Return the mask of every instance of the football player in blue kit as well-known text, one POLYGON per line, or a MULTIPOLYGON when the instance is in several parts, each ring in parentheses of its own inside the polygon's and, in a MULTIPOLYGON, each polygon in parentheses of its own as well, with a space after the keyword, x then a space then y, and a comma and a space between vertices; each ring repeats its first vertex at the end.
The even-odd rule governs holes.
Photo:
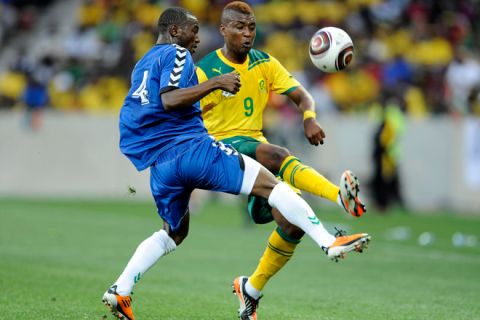
POLYGON ((331 258, 340 256, 364 244, 369 238, 368 234, 336 238, 327 231, 307 203, 289 187, 275 178, 270 172, 254 160, 215 140, 209 136, 202 121, 199 100, 214 90, 221 90, 229 94, 235 94, 241 86, 239 75, 235 73, 220 75, 198 85, 192 55, 199 41, 199 25, 197 19, 186 9, 177 7, 165 10, 159 18, 158 27, 159 34, 157 42, 137 63, 132 73, 131 88, 120 111, 120 149, 131 161, 139 171, 150 168, 151 190, 156 203, 158 213, 163 220, 163 228, 144 240, 138 247, 118 279, 104 294, 103 301, 117 318, 134 320, 130 297, 133 287, 144 274, 150 268, 163 256, 175 250, 186 237, 189 229, 189 210, 188 205, 191 192, 197 188, 234 194, 251 194, 268 199, 268 203, 282 214, 275 217, 278 224, 285 220, 305 231, 331 258))

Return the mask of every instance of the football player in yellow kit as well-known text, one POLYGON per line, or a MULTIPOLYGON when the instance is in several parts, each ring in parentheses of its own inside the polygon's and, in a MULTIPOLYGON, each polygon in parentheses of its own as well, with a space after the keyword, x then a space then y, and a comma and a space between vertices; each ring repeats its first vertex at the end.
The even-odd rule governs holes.
MULTIPOLYGON (((304 164, 285 148, 269 143, 262 133, 263 123, 263 113, 269 98, 270 92, 287 95, 298 107, 303 114, 304 134, 312 145, 323 144, 326 135, 316 119, 314 99, 297 80, 271 55, 253 48, 256 32, 256 21, 253 11, 249 5, 240 1, 234 1, 225 6, 222 13, 220 31, 224 39, 224 46, 208 54, 197 63, 197 76, 200 83, 218 75, 233 72, 239 74, 242 86, 239 91, 234 95, 218 90, 209 94, 201 100, 202 116, 209 132, 215 139, 231 145, 238 151, 255 159, 280 178, 295 188, 323 197, 337 203, 354 216, 361 216, 365 211, 365 207, 358 197, 358 180, 349 170, 344 173, 346 184, 341 193, 338 186, 332 183, 314 169, 304 164)), ((267 247, 254 273, 249 277, 239 277, 234 280, 233 288, 240 300, 240 319, 256 319, 256 310, 261 293, 268 280, 288 262, 304 233, 284 219, 275 219, 279 225, 271 234, 267 247)), ((268 205, 266 199, 250 196, 248 206, 249 213, 255 223, 266 223, 274 220, 273 216, 278 217, 279 213, 268 205)))

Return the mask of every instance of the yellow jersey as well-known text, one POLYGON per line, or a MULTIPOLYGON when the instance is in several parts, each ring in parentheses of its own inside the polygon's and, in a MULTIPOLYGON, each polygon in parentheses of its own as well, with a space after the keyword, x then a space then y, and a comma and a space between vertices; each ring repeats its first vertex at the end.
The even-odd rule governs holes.
POLYGON ((263 112, 267 104, 270 92, 281 94, 287 94, 300 86, 299 82, 282 66, 278 60, 264 52, 254 49, 250 50, 245 62, 241 64, 231 63, 222 53, 220 48, 210 53, 198 62, 196 70, 199 84, 215 76, 236 71, 240 75, 241 89, 234 95, 230 94, 221 90, 215 90, 200 101, 204 122, 208 132, 218 140, 229 138, 235 136, 248 136, 266 142, 262 132, 263 124, 263 112))

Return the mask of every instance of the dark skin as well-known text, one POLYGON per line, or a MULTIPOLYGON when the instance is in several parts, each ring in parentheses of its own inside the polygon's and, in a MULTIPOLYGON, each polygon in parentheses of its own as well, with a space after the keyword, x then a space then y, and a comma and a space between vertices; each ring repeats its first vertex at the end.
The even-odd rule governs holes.
MULTIPOLYGON (((222 16, 222 23, 220 26, 220 32, 224 38, 224 44, 222 52, 226 58, 235 63, 240 64, 246 61, 249 51, 253 46, 256 35, 256 22, 254 14, 246 14, 231 10, 226 10, 222 16)), ((271 145, 280 149, 279 150, 265 149, 257 150, 257 157, 260 156, 265 162, 259 161, 275 174, 278 172, 283 161, 290 154, 287 149, 277 146, 271 145)), ((302 86, 298 87, 287 95, 297 106, 302 113, 308 110, 314 111, 314 101, 311 95, 302 86)), ((317 121, 313 118, 309 118, 304 121, 304 128, 305 136, 311 144, 317 146, 324 143, 325 133, 317 121)))
MULTIPOLYGON (((231 61, 235 63, 240 64, 246 61, 249 51, 253 46, 256 34, 256 22, 254 14, 247 14, 232 10, 225 10, 222 15, 222 22, 220 26, 220 32, 224 38, 224 45, 221 50, 224 56, 231 61)), ((291 155, 290 151, 283 147, 274 144, 260 143, 256 150, 256 159, 269 170, 274 174, 278 173, 284 160, 291 155)), ((307 139, 311 144, 317 146, 324 143, 325 133, 315 118, 304 119, 304 132, 307 139)), ((308 110, 314 111, 314 101, 312 97, 303 86, 299 87, 286 95, 294 102, 298 108, 302 113, 308 110)), ((282 215, 275 208, 271 211, 275 220, 279 226, 287 235, 298 239, 302 237, 304 233, 302 230, 294 226, 284 219, 282 215)))
MULTIPOLYGON (((261 167, 258 175, 255 181, 251 194, 268 199, 272 190, 279 182, 272 173, 268 171, 265 167, 261 167)), ((179 226, 176 230, 172 230, 167 222, 164 221, 163 228, 174 241, 179 246, 187 236, 189 229, 189 211, 187 211, 179 226)), ((280 227, 291 236, 298 236, 298 239, 304 235, 303 231, 295 226, 289 223, 278 210, 274 209, 273 214, 275 220, 280 227)))
MULTIPOLYGON (((166 92, 161 95, 162 102, 165 110, 170 111, 180 108, 187 108, 211 92, 218 89, 234 94, 238 92, 241 86, 239 76, 233 73, 216 76, 210 80, 196 86, 192 87, 173 90, 166 92)), ((200 41, 198 35, 199 28, 198 21, 195 17, 189 16, 190 18, 182 25, 172 25, 166 33, 158 35, 157 44, 168 43, 175 43, 187 49, 193 54, 197 46, 200 41)))
MULTIPOLYGON (((224 90, 233 94, 237 93, 240 88, 240 79, 238 75, 234 73, 230 73, 215 77, 203 83, 193 87, 177 89, 163 93, 161 96, 162 102, 166 111, 177 110, 177 109, 190 107, 196 102, 214 90, 224 90)), ((187 49, 193 54, 199 41, 198 33, 199 27, 197 19, 193 16, 189 16, 188 21, 181 25, 172 25, 165 34, 159 34, 157 44, 168 43, 175 43, 187 49)), ((272 190, 279 182, 268 170, 262 167, 255 181, 251 194, 265 198, 269 197, 272 190)), ((167 222, 164 222, 163 228, 178 246, 187 237, 189 229, 189 211, 187 211, 184 216, 179 226, 176 230, 172 230, 167 222)), ((283 218, 279 212, 277 213, 283 218)))

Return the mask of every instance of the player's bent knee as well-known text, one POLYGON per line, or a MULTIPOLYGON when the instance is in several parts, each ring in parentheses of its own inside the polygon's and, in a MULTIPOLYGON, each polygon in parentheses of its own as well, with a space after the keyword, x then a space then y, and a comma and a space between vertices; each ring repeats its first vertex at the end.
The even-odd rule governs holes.
POLYGON ((180 230, 172 232, 169 233, 170 239, 171 237, 177 246, 180 245, 187 236, 188 234, 188 229, 186 230, 180 230))
POLYGON ((267 144, 263 144, 257 148, 257 152, 256 156, 258 161, 263 164, 271 171, 274 173, 278 173, 284 161, 287 157, 291 155, 290 151, 286 148, 275 145, 267 144))
MULTIPOLYGON (((290 151, 287 149, 283 147, 277 146, 275 146, 274 151, 274 158, 279 161, 283 163, 284 159, 291 155, 290 151)), ((280 164, 281 166, 281 163, 280 164)))
POLYGON ((174 241, 177 246, 181 244, 186 237, 188 236, 189 228, 189 214, 186 214, 182 221, 180 225, 177 229, 173 230, 170 227, 165 221, 164 226, 164 228, 166 231, 169 237, 174 241))

